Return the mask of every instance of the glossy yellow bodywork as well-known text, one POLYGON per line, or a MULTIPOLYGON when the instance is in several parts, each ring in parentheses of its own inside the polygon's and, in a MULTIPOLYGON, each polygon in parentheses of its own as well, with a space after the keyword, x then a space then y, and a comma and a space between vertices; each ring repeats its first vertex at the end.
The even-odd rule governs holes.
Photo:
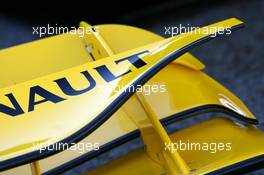
MULTIPOLYGON (((187 164, 182 158, 177 151, 173 152, 169 151, 161 151, 164 143, 172 143, 166 131, 160 122, 158 118, 154 113, 150 106, 145 102, 144 98, 144 94, 138 92, 135 93, 136 100, 129 100, 134 102, 130 105, 125 105, 127 106, 134 107, 134 110, 136 110, 135 104, 139 103, 141 108, 144 109, 145 118, 142 115, 138 116, 130 116, 131 120, 134 121, 137 126, 140 130, 141 135, 147 148, 147 152, 149 156, 153 158, 154 160, 159 162, 165 169, 168 174, 177 174, 179 173, 188 174, 190 170, 187 164), (156 140, 154 144, 152 140, 156 140), (146 122, 141 122, 143 120, 146 122)), ((105 55, 110 56, 114 55, 114 53, 100 34, 95 30, 91 35, 86 35, 86 41, 92 41, 97 40, 100 44, 95 45, 89 44, 87 45, 91 48, 91 52, 95 61, 102 57, 97 53, 102 53, 105 55), (99 48, 100 52, 96 49, 94 48, 99 48)), ((81 26, 85 27, 86 29, 91 26, 85 22, 81 22, 81 26)), ((95 41, 91 43, 96 43, 95 41)), ((127 111, 125 112, 130 114, 127 111)), ((125 111, 125 107, 124 108, 125 111)))
MULTIPOLYGON (((2 87, 0 92, 1 96, 0 99, 3 104, 8 103, 8 100, 4 94, 13 93, 26 113, 16 117, 11 117, 2 113, 0 121, 1 127, 3 132, 0 133, 1 142, 0 161, 9 159, 13 157, 37 150, 60 141, 76 132, 93 120, 108 106, 121 95, 124 90, 152 67, 160 62, 164 57, 185 46, 206 36, 214 34, 214 32, 205 33, 201 32, 198 34, 188 33, 164 40, 139 48, 113 55, 113 56, 88 63, 67 70, 41 77, 32 80, 6 87, 2 87), (74 86, 75 89, 82 89, 87 87, 87 80, 80 76, 80 73, 87 70, 98 85, 87 93, 82 94, 73 97, 63 94, 54 81, 60 78, 67 77, 74 86), (36 106, 34 111, 30 112, 26 112, 29 105, 29 89, 35 86, 39 86, 66 100, 56 104, 48 102, 36 106), (138 69, 127 62, 123 62, 118 65, 114 61, 146 50, 150 51, 143 56, 139 56, 147 64, 138 69), (107 65, 115 75, 120 75, 129 71, 131 72, 114 81, 106 82, 100 77, 94 68, 103 65, 107 65), (12 132, 14 126, 20 131, 19 134, 25 136, 19 139, 16 132, 12 132), (116 92, 116 87, 120 88, 116 92)), ((208 27, 210 28, 221 27, 228 28, 242 23, 236 19, 231 20, 218 23, 208 27)), ((38 102, 44 98, 36 97, 38 102)))
MULTIPOLYGON (((221 142, 226 143, 230 142, 233 148, 229 151, 220 151, 213 153, 206 151, 191 150, 189 151, 178 151, 184 160, 186 160, 188 165, 191 169, 191 174, 205 174, 227 166, 259 155, 263 155, 264 134, 253 126, 245 127, 241 127, 226 119, 220 118, 212 119, 174 133, 169 136, 173 142, 178 142, 179 140, 192 143, 217 143, 221 142)), ((131 174, 143 175, 148 174, 159 175, 164 173, 164 169, 150 158, 144 150, 144 148, 141 148, 126 155, 86 174, 87 175, 120 175, 124 174, 130 175, 131 174)))
POLYGON ((35 161, 31 163, 30 164, 32 175, 41 175, 42 173, 41 174, 41 169, 39 163, 39 161, 35 161))
MULTIPOLYGON (((216 82, 200 71, 205 66, 189 54, 188 52, 169 65, 150 80, 148 84, 157 83, 166 84, 167 92, 148 95, 144 95, 144 99, 153 111, 154 115, 161 119, 190 108, 206 104, 217 104, 225 106, 242 114, 250 118, 255 118, 238 98, 216 82)), ((75 66, 86 67, 86 63, 93 60, 85 48, 86 45, 91 46, 77 36, 64 34, 28 44, 4 50, 0 52, 0 57, 5 56, 6 63, 1 71, 7 67, 12 63, 19 63, 15 65, 25 65, 26 72, 20 66, 18 69, 18 75, 9 69, 2 71, 6 74, 10 74, 10 78, 3 77, 5 84, 1 84, 3 89, 7 89, 16 84, 33 84, 37 81, 42 83, 46 86, 50 86, 46 80, 62 74, 66 74, 64 70, 75 66), (34 50, 39 48, 39 52, 29 52, 33 55, 21 59, 13 52, 17 52, 22 55, 28 55, 29 49, 34 50), (32 61, 37 57, 44 62, 41 64, 31 65, 32 61), (43 41, 47 42, 44 45, 45 50, 42 50, 38 43, 43 41), (58 48, 58 54, 54 56, 52 48, 58 48), (41 78, 43 75, 57 73, 46 78, 41 78), (66 50, 67 52, 63 58, 61 56, 66 50), (34 78, 38 78, 38 80, 28 81, 34 78), (37 53, 45 51, 42 55, 37 53), (24 64, 26 59, 29 64, 24 64), (16 49, 23 46, 25 48, 16 49)), ((162 38, 146 31, 127 26, 115 25, 101 25, 97 27, 101 36, 114 54, 119 54, 123 57, 141 50, 155 48, 165 43, 162 38), (122 53, 128 50, 131 50, 126 53, 122 53), (124 39, 130 42, 124 42, 124 39), (147 44, 151 45, 145 46, 147 44)), ((130 116, 139 116, 143 114, 142 109, 134 110, 133 96, 123 107, 116 112, 112 117, 93 133, 80 142, 98 142, 102 145, 129 132, 136 130, 139 127, 131 120, 130 116)), ((53 131, 49 131, 51 137, 47 137, 46 133, 41 136, 46 138, 39 139, 38 133, 32 136, 28 135, 25 139, 33 141, 20 146, 16 143, 12 143, 13 147, 10 151, 5 152, 7 147, 11 148, 12 146, 7 144, 2 148, 2 141, 1 144, 2 154, 0 154, 3 160, 9 157, 15 157, 31 150, 32 143, 39 143, 35 140, 43 140, 52 138, 54 142, 62 138, 64 133, 69 134, 77 129, 72 129, 73 128, 83 123, 86 118, 82 118, 76 126, 71 119, 68 123, 61 123, 55 127, 53 131), (56 133, 59 127, 61 133, 56 133)), ((44 172, 79 156, 81 154, 75 151, 66 150, 53 156, 40 161, 41 168, 44 172)), ((163 171, 161 167, 149 160, 145 166, 136 169, 147 173, 163 171)), ((140 160, 149 159, 145 153, 136 153, 140 157, 138 162, 131 162, 130 159, 135 160, 134 156, 131 152, 126 159, 128 164, 122 167, 140 166, 140 160)), ((4 172, 0 174, 13 174, 18 171, 24 174, 30 173, 30 169, 26 165, 4 172)), ((240 152, 236 150, 234 154, 235 159, 223 164, 224 166, 235 162, 251 156, 249 155, 239 155, 240 152)), ((230 27, 231 26, 242 22, 233 19, 220 23, 230 27)), ((130 169, 121 169, 111 167, 113 171, 108 171, 109 173, 126 172, 130 169)), ((42 128, 34 126, 36 122, 32 120, 25 128, 34 127, 38 130, 42 128)), ((209 166, 208 171, 221 167, 220 164, 209 166)), ((83 81, 76 75, 70 77, 70 79, 75 81, 83 81)), ((66 120, 66 119, 55 114, 57 122, 66 120)), ((55 123, 48 123, 44 121, 43 130, 55 123)), ((51 109, 50 104, 43 104, 43 110, 51 109)), ((59 108, 68 109, 72 109, 72 104, 69 104, 59 108)), ((192 160, 195 154, 190 154, 188 158, 181 156, 186 160, 192 160)), ((206 157, 202 160, 200 168, 207 164, 206 157)), ((256 149, 256 152, 252 151, 252 155, 260 154, 261 149, 256 149)), ((257 145, 248 148, 250 153, 257 145)), ((106 60, 98 60, 107 65, 106 60)), ((219 155, 219 159, 224 157, 226 155, 219 155)), ((224 123, 217 120, 218 125, 224 123)), ((77 67, 69 71, 72 71, 79 68, 77 67)), ((6 129, 6 132, 10 132, 11 130, 6 129)), ((112 57, 115 58, 119 57, 119 55, 112 57)), ((119 73, 115 66, 116 73, 119 73)), ((73 111, 76 114, 80 111, 73 111)), ((247 138, 252 139, 247 134, 247 138)), ((100 170, 96 173, 100 175, 100 170)), ((86 105, 82 108, 87 109, 86 105)), ((51 114, 52 121, 54 116, 51 114)), ((23 121, 22 116, 19 120, 23 121)), ((78 88, 78 82, 75 84, 78 88)), ((209 124, 202 127, 208 126, 210 129, 209 124)), ((219 137, 221 133, 217 132, 219 137)), ((202 134, 200 138, 204 138, 202 134)), ((205 173, 205 170, 200 171, 205 173)), ((173 137, 170 138, 175 141, 173 137)))

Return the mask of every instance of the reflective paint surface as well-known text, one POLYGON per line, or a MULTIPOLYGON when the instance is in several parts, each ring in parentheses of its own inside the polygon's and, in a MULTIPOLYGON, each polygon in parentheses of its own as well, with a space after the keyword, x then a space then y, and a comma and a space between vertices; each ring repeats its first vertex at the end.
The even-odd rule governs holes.
MULTIPOLYGON (((77 131, 86 123, 89 123, 98 112, 113 101, 113 99, 120 94, 111 91, 106 95, 101 94, 99 89, 93 92, 89 92, 89 96, 84 94, 78 97, 67 100, 64 100, 57 104, 53 104, 49 102, 45 102, 36 105, 36 110, 31 113, 27 113, 26 116, 20 116, 16 118, 1 118, 1 122, 2 126, 8 126, 12 125, 17 127, 25 133, 19 133, 28 136, 16 142, 10 143, 10 137, 15 139, 16 135, 0 136, 5 139, 3 143, 1 158, 3 160, 31 151, 32 147, 32 143, 36 144, 53 143, 60 140, 77 131), (45 131, 42 136, 38 133, 32 133, 32 130, 41 130, 45 131), (87 105, 87 98, 92 99, 91 104, 87 105), (87 110, 87 106, 91 106, 91 110, 87 110), (72 121, 73 115, 76 120, 72 121), (109 97, 109 99, 105 99, 105 97, 109 97), (63 116, 61 113, 63 109, 63 116), (81 108, 86 110, 80 110, 81 108), (6 122, 11 124, 4 123, 6 122)), ((98 76, 98 71, 93 69, 99 66, 107 65, 115 75, 122 75, 131 69, 131 74, 127 74, 120 79, 115 80, 107 85, 108 88, 113 90, 117 85, 127 85, 135 80, 153 65, 155 65, 161 59, 178 48, 204 36, 197 35, 186 40, 177 38, 162 41, 137 49, 108 58, 104 59, 65 71, 23 83, 13 86, 2 88, 1 93, 4 94, 8 93, 11 89, 17 91, 16 94, 22 103, 21 105, 24 109, 28 109, 27 98, 29 92, 25 92, 21 87, 31 87, 35 85, 40 85, 50 90, 64 99, 70 98, 64 94, 63 94, 53 81, 63 77, 66 75, 67 79, 71 80, 71 84, 77 89, 83 89, 85 80, 80 76, 80 72, 87 69, 97 82, 103 85, 107 84, 103 76, 98 76), (132 64, 128 62, 123 62, 123 64, 116 65, 115 61, 145 50, 149 50, 151 54, 140 57, 146 63, 145 67, 143 66, 138 69, 132 64), (155 51, 160 47, 164 49, 159 52, 155 51), (22 100, 25 95, 27 100, 22 100)), ((224 100, 224 104, 232 104, 231 106, 242 106, 242 110, 238 107, 240 111, 245 111, 250 118, 254 118, 241 103, 234 98, 233 101, 229 99, 231 97, 224 97, 220 95, 224 100)), ((168 114, 172 114, 180 111, 190 105, 184 104, 182 109, 177 107, 172 112, 165 110, 165 114, 158 114, 162 117, 168 114)), ((218 25, 233 26, 231 25, 240 24, 240 21, 232 20, 218 25)), ((11 129, 6 127, 5 130, 8 134, 11 129)), ((6 99, 2 98, 5 104, 9 104, 6 99)), ((223 100, 219 100, 221 105, 223 105, 223 100)), ((41 98, 35 101, 41 101, 41 98)), ((204 104, 203 100, 200 104, 204 104)), ((154 106, 153 102, 149 102, 154 106)), ((174 90, 169 91, 174 93, 174 90)))

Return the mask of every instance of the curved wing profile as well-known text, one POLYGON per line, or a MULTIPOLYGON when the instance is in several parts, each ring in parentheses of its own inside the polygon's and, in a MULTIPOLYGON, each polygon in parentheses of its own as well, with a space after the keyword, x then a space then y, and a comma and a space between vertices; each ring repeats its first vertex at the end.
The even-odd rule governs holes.
POLYGON ((0 170, 4 170, 19 165, 48 156, 67 148, 63 147, 59 149, 54 145, 62 144, 66 144, 70 145, 79 141, 91 133, 109 118, 135 91, 131 91, 131 87, 136 87, 142 85, 163 68, 171 62, 194 47, 224 33, 242 27, 242 22, 233 18, 206 27, 200 28, 199 31, 186 33, 139 48, 135 49, 96 61, 28 81, 0 89, 0 124, 1 128, 0 139, 0 170), (20 132, 13 132, 14 128, 20 132))

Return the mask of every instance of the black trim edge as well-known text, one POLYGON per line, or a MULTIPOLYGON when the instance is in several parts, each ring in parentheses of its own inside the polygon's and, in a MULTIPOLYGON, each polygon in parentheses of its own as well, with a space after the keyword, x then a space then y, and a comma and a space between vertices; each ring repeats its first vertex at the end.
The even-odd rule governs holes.
POLYGON ((260 155, 255 157, 236 163, 231 165, 217 170, 209 173, 207 175, 239 175, 247 173, 258 170, 259 169, 264 168, 264 155, 260 155))
MULTIPOLYGON (((129 91, 125 91, 115 100, 103 111, 93 120, 88 124, 75 133, 64 139, 54 144, 49 146, 49 149, 44 150, 41 154, 39 151, 35 151, 13 158, 0 162, 0 172, 14 167, 32 162, 52 155, 63 150, 53 150, 50 148, 54 148, 54 145, 60 143, 64 144, 77 143, 91 133, 106 121, 124 102, 128 100, 133 93, 129 91)), ((215 38, 223 35, 228 31, 224 30, 224 33, 217 32, 213 34, 207 36, 191 43, 188 45, 184 46, 180 49, 167 56, 159 63, 150 68, 148 71, 132 84, 133 86, 142 85, 158 72, 164 67, 177 58, 187 52, 191 49, 215 38)), ((239 24, 229 29, 233 31, 243 27, 243 24, 239 24)))
MULTIPOLYGON (((85 162, 90 160, 95 157, 108 151, 114 148, 132 140, 139 137, 140 136, 140 132, 139 130, 135 130, 131 132, 101 146, 99 150, 86 153, 61 165, 50 170, 44 173, 43 175, 56 175, 60 174, 77 166, 80 165, 85 162)), ((230 115, 232 117, 241 119, 246 117, 244 117, 229 109, 223 106, 217 105, 203 105, 186 110, 162 119, 160 121, 163 126, 166 126, 176 121, 182 120, 186 119, 190 117, 194 117, 201 114, 213 112, 218 112, 230 115)), ((257 124, 258 122, 257 120, 253 119, 246 118, 246 120, 242 120, 245 122, 249 124, 257 124)))

